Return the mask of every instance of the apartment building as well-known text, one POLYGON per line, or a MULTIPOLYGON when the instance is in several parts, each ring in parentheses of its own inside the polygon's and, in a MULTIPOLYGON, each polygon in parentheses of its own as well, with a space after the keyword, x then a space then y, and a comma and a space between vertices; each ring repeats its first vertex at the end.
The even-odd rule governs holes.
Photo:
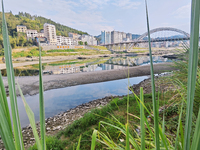
POLYGON ((71 37, 57 36, 57 45, 78 45, 78 40, 74 39, 71 37))
POLYGON ((88 45, 97 45, 97 40, 93 37, 95 36, 87 35, 81 35, 81 37, 79 38, 83 43, 86 42, 87 42, 88 45))
POLYGON ((23 25, 17 25, 17 32, 21 32, 26 33, 27 29, 27 27, 23 25))
POLYGON ((34 38, 38 36, 37 30, 35 30, 27 29, 26 32, 28 41, 30 39, 36 39, 34 38))
POLYGON ((110 44, 111 42, 111 32, 109 31, 101 31, 101 44, 110 44))
POLYGON ((118 43, 122 41, 122 36, 119 31, 112 31, 111 34, 111 43, 118 43))
POLYGON ((41 38, 45 37, 44 34, 45 33, 37 33, 37 37, 41 37, 41 38))
POLYGON ((57 43, 56 29, 54 25, 46 23, 44 25, 44 35, 47 39, 49 45, 56 45, 57 43))
POLYGON ((70 37, 74 39, 76 39, 80 38, 81 35, 77 34, 78 33, 73 33, 69 32, 68 35, 70 37))

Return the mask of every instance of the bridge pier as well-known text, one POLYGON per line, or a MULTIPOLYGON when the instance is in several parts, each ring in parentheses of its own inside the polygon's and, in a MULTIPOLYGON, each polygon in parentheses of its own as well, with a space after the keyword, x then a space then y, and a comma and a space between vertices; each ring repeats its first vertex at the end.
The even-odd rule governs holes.
POLYGON ((110 50, 111 49, 111 45, 108 45, 108 49, 110 50))
POLYGON ((120 50, 122 50, 123 44, 121 43, 119 44, 120 50))
POLYGON ((125 48, 126 46, 126 50, 128 50, 129 46, 129 43, 126 43, 125 48))

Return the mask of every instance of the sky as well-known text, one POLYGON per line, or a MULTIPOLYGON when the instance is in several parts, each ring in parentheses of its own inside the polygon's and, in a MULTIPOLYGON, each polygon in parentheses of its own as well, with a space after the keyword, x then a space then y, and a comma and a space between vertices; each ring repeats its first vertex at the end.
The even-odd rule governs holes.
MULTIPOLYGON (((101 30, 112 31, 112 30, 135 34, 142 34, 147 31, 146 22, 146 18, 145 5, 144 0, 4 0, 4 8, 6 12, 12 11, 13 14, 18 14, 18 12, 26 12, 32 15, 42 16, 52 20, 56 22, 88 33, 95 36, 101 34, 101 30)), ((148 0, 148 6, 150 25, 150 30, 159 27, 171 27, 180 29, 189 33, 190 29, 190 22, 191 0, 148 0)))

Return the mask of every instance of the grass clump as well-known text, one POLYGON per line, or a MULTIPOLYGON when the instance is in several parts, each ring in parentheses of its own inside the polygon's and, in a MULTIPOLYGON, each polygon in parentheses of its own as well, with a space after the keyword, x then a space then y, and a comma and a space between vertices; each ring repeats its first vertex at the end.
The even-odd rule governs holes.
MULTIPOLYGON (((66 143, 62 141, 55 137, 48 136, 47 138, 46 136, 46 149, 49 150, 63 150, 65 147, 66 143)), ((36 143, 34 146, 29 148, 28 150, 38 150, 36 143)))
MULTIPOLYGON (((32 49, 27 51, 16 52, 13 52, 12 56, 15 58, 22 57, 39 57, 39 49, 37 48, 32 49)), ((44 52, 43 50, 41 53, 41 56, 45 56, 46 54, 45 50, 44 52)))
POLYGON ((75 50, 73 49, 67 49, 59 50, 61 49, 57 49, 55 50, 50 50, 46 51, 49 53, 60 52, 75 52, 75 50))

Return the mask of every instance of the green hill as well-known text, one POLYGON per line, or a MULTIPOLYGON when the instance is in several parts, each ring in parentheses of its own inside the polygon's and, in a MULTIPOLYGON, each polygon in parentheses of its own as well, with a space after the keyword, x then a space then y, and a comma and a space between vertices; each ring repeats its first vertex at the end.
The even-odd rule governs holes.
MULTIPOLYGON (((69 36, 68 35, 69 32, 77 33, 82 35, 83 34, 88 34, 87 32, 83 32, 66 26, 64 25, 62 25, 51 20, 43 17, 41 16, 37 16, 35 15, 33 16, 27 13, 19 12, 19 14, 17 15, 13 15, 12 12, 10 12, 5 14, 6 16, 6 20, 7 22, 9 35, 13 37, 17 36, 16 30, 16 26, 19 25, 23 25, 27 26, 27 29, 33 29, 38 31, 39 33, 42 28, 43 30, 43 25, 44 23, 48 23, 52 24, 56 26, 57 35, 69 36)), ((2 29, 2 12, 0 12, 0 33, 2 29)))
MULTIPOLYGON (((34 15, 34 16, 31 15, 27 13, 19 12, 19 14, 17 15, 13 15, 12 12, 8 12, 10 13, 5 13, 7 24, 8 29, 8 33, 10 37, 10 41, 12 48, 15 48, 17 46, 27 46, 36 45, 35 42, 36 41, 28 40, 26 38, 26 34, 24 33, 17 33, 16 26, 19 25, 24 25, 29 29, 37 30, 39 33, 43 28, 44 23, 49 23, 55 25, 57 35, 68 36, 68 34, 69 32, 81 34, 88 34, 87 32, 83 32, 66 26, 62 25, 51 20, 43 17, 34 15)), ((1 53, 3 46, 3 38, 1 32, 2 34, 2 12, 0 12, 0 56, 2 55, 1 53)))

